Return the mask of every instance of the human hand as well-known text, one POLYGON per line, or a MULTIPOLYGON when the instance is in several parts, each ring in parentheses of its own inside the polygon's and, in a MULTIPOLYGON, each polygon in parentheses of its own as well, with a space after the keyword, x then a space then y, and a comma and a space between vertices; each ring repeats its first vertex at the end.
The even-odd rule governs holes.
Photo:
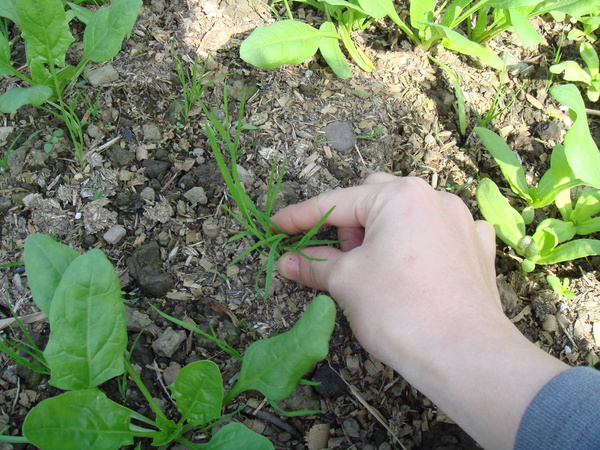
POLYGON ((475 221, 460 198, 448 193, 435 191, 422 180, 415 178, 399 178, 380 172, 367 178, 362 186, 327 192, 297 205, 288 206, 272 217, 286 234, 294 234, 311 229, 331 207, 336 206, 324 225, 337 227, 341 247, 310 247, 302 250, 307 256, 325 261, 311 261, 291 253, 283 255, 278 262, 278 270, 282 276, 319 290, 328 291, 344 311, 357 338, 366 350, 395 369, 414 386, 430 398, 482 445, 487 448, 512 448, 521 417, 530 401, 544 384, 568 367, 528 342, 503 314, 495 281, 495 234, 492 226, 485 221, 475 221))

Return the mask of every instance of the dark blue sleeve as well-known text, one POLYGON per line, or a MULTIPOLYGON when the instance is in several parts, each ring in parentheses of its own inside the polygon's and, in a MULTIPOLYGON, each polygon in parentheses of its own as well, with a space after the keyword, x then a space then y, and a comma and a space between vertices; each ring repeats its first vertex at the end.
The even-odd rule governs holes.
POLYGON ((520 423, 515 443, 515 449, 542 449, 546 450, 555 449, 600 449, 600 371, 585 367, 576 367, 568 370, 556 376, 545 385, 536 396, 528 407, 520 423))

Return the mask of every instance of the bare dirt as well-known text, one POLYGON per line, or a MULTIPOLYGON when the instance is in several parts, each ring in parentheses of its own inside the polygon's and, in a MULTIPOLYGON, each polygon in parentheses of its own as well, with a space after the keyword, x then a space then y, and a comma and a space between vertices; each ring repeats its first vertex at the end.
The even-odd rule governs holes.
MULTIPOLYGON (((271 336, 291 327, 316 293, 275 277, 266 303, 255 286, 263 261, 255 254, 230 267, 229 262, 250 245, 245 242, 227 242, 241 228, 220 205, 231 205, 217 171, 203 129, 204 114, 196 107, 187 122, 180 117, 182 88, 176 74, 173 50, 187 64, 207 59, 205 80, 216 80, 206 87, 203 100, 209 107, 223 110, 223 85, 227 84, 231 110, 236 114, 244 85, 251 93, 244 112, 245 121, 257 128, 243 132, 243 144, 249 146, 240 158, 248 192, 260 205, 274 158, 288 162, 279 206, 303 200, 329 189, 356 185, 375 170, 421 177, 437 189, 457 193, 479 218, 474 190, 479 176, 490 176, 500 183, 499 171, 476 137, 459 135, 453 87, 444 73, 420 50, 413 47, 389 23, 379 22, 354 39, 377 66, 371 75, 354 68, 351 80, 339 80, 318 57, 298 66, 265 71, 246 65, 237 54, 242 39, 271 17, 262 3, 227 0, 146 0, 134 30, 117 57, 108 63, 118 74, 97 87, 85 82, 78 88, 99 103, 96 118, 81 104, 80 114, 86 118, 86 166, 76 163, 67 135, 56 139, 50 152, 43 151, 54 131, 65 127, 39 109, 25 107, 11 115, 0 115, 0 148, 5 148, 23 130, 6 172, 0 175, 0 264, 21 261, 24 239, 33 232, 49 233, 81 252, 94 248, 103 250, 118 270, 128 305, 130 330, 146 330, 132 357, 153 395, 162 401, 171 417, 177 417, 162 386, 185 364, 200 358, 217 361, 228 381, 237 368, 228 356, 202 340, 163 320, 149 306, 149 301, 170 314, 206 329, 212 324, 219 336, 241 351, 256 339, 271 336), (335 121, 347 121, 358 138, 348 151, 336 150, 322 130, 335 121), (165 350, 152 343, 166 334, 182 341, 177 347, 165 350), (140 274, 139 263, 154 258, 156 271, 146 280, 140 274), (42 131, 27 143, 26 138, 36 131, 42 131)), ((393 371, 363 352, 340 312, 327 360, 306 377, 323 380, 322 390, 304 386, 280 405, 287 410, 321 409, 323 414, 289 419, 262 403, 259 416, 251 408, 233 418, 270 438, 277 448, 399 448, 398 440, 407 448, 477 448, 476 444, 440 410, 393 371), (315 437, 323 442, 306 444, 315 437)), ((496 268, 506 314, 526 336, 545 350, 572 365, 594 365, 598 362, 600 337, 599 258, 587 258, 522 274, 514 256, 500 244, 496 268), (544 276, 549 273, 571 277, 575 300, 562 299, 550 292, 544 276)), ((521 156, 533 181, 547 169, 550 150, 570 126, 570 118, 547 93, 548 65, 563 25, 539 20, 535 23, 547 40, 538 47, 527 49, 515 45, 507 33, 490 44, 496 52, 507 51, 514 57, 504 84, 504 103, 516 95, 514 105, 490 123, 521 156)), ((58 393, 46 380, 1 357, 0 373, 0 421, 8 425, 10 434, 18 434, 27 411, 43 398, 58 393)), ((500 84, 498 73, 462 56, 441 50, 436 56, 458 72, 469 105, 469 133, 479 116, 486 113, 500 84)), ((0 318, 10 318, 8 301, 20 317, 36 314, 22 267, 0 268, 0 318)), ((47 322, 34 315, 29 326, 42 346, 48 334, 47 322)), ((129 388, 124 402, 142 413, 150 413, 141 395, 129 388)), ((121 402, 116 381, 104 386, 110 397, 121 402)), ((600 136, 597 116, 589 121, 594 137, 600 136)), ((18 81, 6 78, 0 80, 1 92, 18 81)), ((248 400, 240 397, 226 412, 248 400)), ((1 333, 13 335, 7 326, 1 333)))

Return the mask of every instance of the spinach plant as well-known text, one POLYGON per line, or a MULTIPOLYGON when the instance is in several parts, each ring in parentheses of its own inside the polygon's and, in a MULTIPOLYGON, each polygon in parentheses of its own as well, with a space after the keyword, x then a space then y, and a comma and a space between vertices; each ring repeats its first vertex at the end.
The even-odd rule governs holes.
POLYGON ((528 19, 556 10, 572 15, 583 15, 597 12, 597 7, 588 0, 458 0, 451 1, 417 0, 410 2, 407 21, 399 16, 392 0, 295 0, 320 10, 324 16, 324 22, 318 29, 302 22, 294 20, 287 0, 283 0, 288 12, 288 18, 255 30, 243 43, 240 49, 240 58, 253 65, 263 68, 273 68, 285 64, 298 64, 310 58, 319 50, 327 63, 340 78, 348 78, 351 74, 337 41, 341 41, 354 62, 364 71, 373 71, 374 65, 352 42, 350 36, 351 31, 366 28, 373 20, 387 17, 400 28, 413 43, 427 50, 440 45, 450 50, 477 58, 496 69, 501 69, 502 61, 493 51, 483 45, 491 39, 504 31, 512 29, 523 44, 528 46, 539 44, 542 39, 528 19), (461 33, 460 28, 467 28, 461 33))
MULTIPOLYGON (((229 392, 225 392, 220 371, 213 361, 197 361, 184 367, 169 389, 180 415, 179 421, 169 419, 154 400, 129 361, 125 352, 127 341, 126 324, 119 279, 113 267, 101 250, 93 249, 82 255, 44 235, 34 234, 27 238, 25 246, 25 265, 32 294, 37 306, 48 315, 51 331, 43 356, 50 371, 50 385, 68 391, 42 401, 29 412, 23 425, 23 436, 0 436, 0 442, 30 443, 42 449, 115 449, 134 443, 134 438, 149 438, 154 447, 176 442, 193 449, 247 448, 261 450, 274 448, 268 439, 255 433, 239 423, 231 423, 220 428, 208 443, 193 443, 184 436, 194 428, 207 433, 212 427, 234 414, 222 417, 221 411, 236 395, 249 390, 258 390, 273 403, 288 396, 312 364, 324 358, 328 351, 328 343, 335 321, 335 306, 328 296, 317 296, 292 329, 275 337, 253 343, 247 349, 237 381, 229 392), (99 388, 102 383, 126 372, 147 400, 155 415, 153 420, 109 399, 99 388)), ((232 356, 242 358, 236 351, 212 335, 196 330, 215 342, 232 356)))
POLYGON ((7 75, 16 77, 29 87, 15 87, 0 95, 0 112, 9 113, 24 105, 32 105, 46 111, 65 123, 73 141, 75 155, 79 161, 83 163, 83 145, 82 124, 75 111, 76 103, 63 100, 65 91, 72 87, 89 62, 103 62, 112 58, 119 52, 124 37, 131 31, 142 3, 141 0, 115 0, 108 6, 101 8, 94 12, 77 4, 60 0, 4 0, 0 5, 0 16, 10 20, 17 26, 25 43, 27 74, 18 69, 11 60, 11 49, 8 28, 0 29, 0 75, 7 75), (66 54, 75 41, 70 29, 70 22, 76 16, 85 26, 83 38, 83 54, 76 67, 66 64, 66 54))
POLYGON ((552 65, 549 70, 555 74, 563 73, 564 80, 576 82, 584 86, 587 90, 587 96, 591 102, 599 101, 600 95, 600 68, 599 57, 592 44, 586 42, 582 42, 579 48, 580 55, 585 65, 583 68, 574 61, 565 61, 561 63, 552 65))
POLYGON ((542 176, 537 186, 528 186, 521 162, 500 136, 484 128, 475 128, 476 132, 499 166, 512 191, 529 204, 520 213, 512 206, 494 182, 488 178, 481 179, 476 194, 481 213, 494 227, 499 238, 523 257, 522 268, 526 271, 532 271, 536 264, 551 264, 600 254, 600 241, 593 239, 572 239, 577 235, 589 235, 600 231, 600 155, 588 128, 583 99, 574 85, 564 85, 552 89, 551 94, 562 103, 568 106, 574 122, 564 137, 564 144, 555 145, 551 155, 550 167, 542 176), (554 203, 562 218, 546 218, 539 222, 531 235, 526 232, 526 226, 533 222, 536 208, 542 208, 554 203), (571 189, 580 186, 585 187, 573 203, 571 189))
POLYGON ((239 175, 237 160, 244 148, 240 148, 241 131, 244 127, 243 120, 245 101, 245 89, 238 109, 237 120, 233 124, 229 111, 226 83, 224 89, 224 120, 220 120, 215 113, 202 103, 202 107, 208 119, 205 123, 205 130, 213 155, 231 198, 237 207, 237 211, 224 207, 231 216, 246 229, 230 238, 229 243, 245 238, 251 240, 251 246, 234 259, 230 264, 235 264, 254 250, 266 256, 265 268, 266 278, 263 299, 268 296, 275 261, 285 252, 291 251, 311 259, 300 250, 308 246, 332 244, 338 241, 312 239, 319 230, 333 210, 333 208, 324 215, 312 229, 302 236, 288 236, 270 218, 277 195, 285 173, 285 162, 276 176, 277 160, 273 162, 267 186, 267 194, 264 212, 260 210, 246 192, 239 175), (229 157, 229 164, 225 160, 229 157), (233 128, 235 132, 229 132, 233 128))

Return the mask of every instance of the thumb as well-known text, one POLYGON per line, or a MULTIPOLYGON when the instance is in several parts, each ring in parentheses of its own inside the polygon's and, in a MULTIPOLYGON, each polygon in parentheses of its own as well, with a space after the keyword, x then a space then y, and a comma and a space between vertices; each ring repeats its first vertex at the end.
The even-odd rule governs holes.
POLYGON ((296 281, 306 286, 323 291, 328 291, 329 278, 336 261, 343 256, 343 252, 338 249, 330 247, 310 247, 301 250, 307 257, 319 260, 311 260, 297 254, 289 252, 282 255, 277 264, 278 272, 284 277, 291 280, 296 281))

